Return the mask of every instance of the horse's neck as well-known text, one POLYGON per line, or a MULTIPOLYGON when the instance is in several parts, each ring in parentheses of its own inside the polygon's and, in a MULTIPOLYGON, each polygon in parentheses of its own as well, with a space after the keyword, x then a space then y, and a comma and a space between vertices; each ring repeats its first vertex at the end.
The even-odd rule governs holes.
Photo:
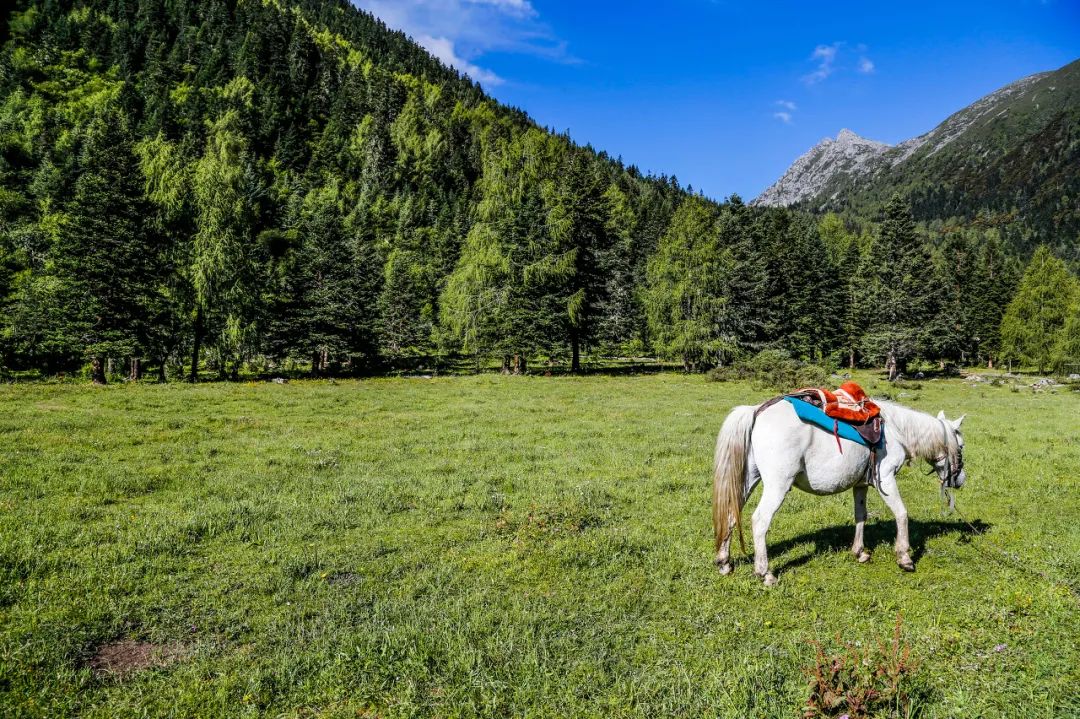
POLYGON ((932 461, 945 451, 944 438, 941 422, 931 415, 899 405, 887 402, 879 402, 886 427, 886 436, 892 435, 899 441, 909 459, 919 458, 932 461))

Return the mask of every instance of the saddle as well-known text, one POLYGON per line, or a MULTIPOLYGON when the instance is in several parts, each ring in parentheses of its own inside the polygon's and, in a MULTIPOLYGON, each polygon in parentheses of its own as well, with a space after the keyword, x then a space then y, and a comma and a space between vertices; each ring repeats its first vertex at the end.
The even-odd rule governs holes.
POLYGON ((824 411, 827 416, 853 424, 863 424, 880 415, 880 408, 868 398, 863 389, 855 382, 849 381, 844 383, 833 392, 822 388, 805 388, 789 395, 810 402, 824 411))
POLYGON ((837 443, 838 451, 843 452, 840 437, 862 444, 871 449, 871 460, 868 472, 870 476, 868 483, 876 485, 876 450, 881 446, 883 437, 883 424, 878 406, 870 400, 858 384, 850 381, 844 383, 835 391, 819 388, 805 388, 789 394, 772 398, 755 409, 755 417, 770 406, 782 400, 789 401, 801 419, 833 433, 837 443))

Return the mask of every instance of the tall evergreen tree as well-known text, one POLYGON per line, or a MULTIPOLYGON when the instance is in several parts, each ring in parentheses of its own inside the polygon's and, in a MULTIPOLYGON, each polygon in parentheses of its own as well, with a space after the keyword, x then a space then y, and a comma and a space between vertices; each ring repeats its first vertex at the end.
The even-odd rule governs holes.
POLYGON ((720 247, 717 211, 701 198, 691 196, 686 199, 674 214, 669 228, 661 238, 658 251, 649 261, 646 300, 650 326, 659 352, 664 356, 680 358, 686 370, 691 370, 703 364, 714 363, 736 350, 736 338, 724 329, 731 327, 728 321, 731 308, 725 290, 733 262, 732 253, 720 247))
POLYGON ((192 241, 191 266, 196 305, 195 310, 191 381, 197 380, 202 343, 209 332, 221 354, 222 371, 231 359, 234 375, 251 339, 258 300, 252 286, 254 271, 252 264, 254 217, 253 195, 257 193, 256 180, 248 163, 247 142, 239 130, 240 118, 237 110, 229 109, 213 124, 203 155, 196 165, 193 176, 193 193, 196 210, 196 231, 192 241))
POLYGON ((888 203, 879 233, 872 244, 864 268, 869 284, 860 304, 867 329, 863 338, 863 350, 868 356, 883 361, 890 380, 906 371, 907 363, 925 348, 927 324, 933 310, 933 278, 930 258, 925 246, 916 233, 910 212, 906 204, 897 194, 888 203))
POLYGON ((606 300, 606 284, 601 264, 607 246, 602 181, 583 151, 572 149, 548 199, 547 224, 549 229, 551 245, 545 258, 534 266, 534 272, 548 282, 552 303, 559 308, 571 355, 571 371, 579 371, 581 367, 581 349, 595 340, 602 306, 606 300))
POLYGON ((978 240, 978 250, 973 280, 964 301, 971 304, 972 332, 976 355, 979 361, 992 368, 1000 350, 1000 330, 1004 312, 1016 290, 1019 273, 1017 260, 1006 254, 999 232, 994 228, 981 234, 978 240))
POLYGON ((144 230, 145 209, 140 185, 129 169, 136 163, 124 113, 114 106, 92 120, 86 130, 79 162, 80 174, 55 236, 50 265, 56 295, 56 312, 50 315, 60 326, 55 329, 66 337, 72 353, 84 354, 91 362, 91 377, 95 383, 106 383, 105 367, 107 358, 129 358, 136 364, 147 348, 159 249, 146 241, 156 236, 144 230))
POLYGON ((1051 354, 1051 361, 1055 369, 1063 374, 1080 374, 1080 287, 1074 287, 1073 298, 1071 303, 1067 309, 1065 319, 1061 329, 1057 332, 1051 354))
POLYGON ((1001 325, 1002 353, 1005 358, 1035 367, 1042 373, 1049 367, 1055 345, 1066 323, 1067 313, 1078 291, 1076 278, 1072 276, 1064 262, 1054 256, 1047 246, 1040 246, 1028 264, 1014 297, 1006 309, 1001 325))

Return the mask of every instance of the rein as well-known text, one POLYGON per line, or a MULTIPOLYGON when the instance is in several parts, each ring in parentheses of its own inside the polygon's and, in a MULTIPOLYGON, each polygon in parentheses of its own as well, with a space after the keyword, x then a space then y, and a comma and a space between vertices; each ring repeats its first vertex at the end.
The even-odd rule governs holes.
POLYGON ((1075 600, 1080 601, 1080 589, 1068 580, 1056 578, 1049 573, 1040 568, 1031 566, 1030 560, 1026 563, 1014 553, 1008 551, 992 540, 986 530, 977 527, 956 507, 954 494, 946 490, 943 480, 940 487, 944 499, 947 495, 949 502, 949 511, 955 511, 963 524, 967 526, 973 535, 985 541, 994 551, 992 552, 972 541, 969 545, 986 558, 999 561, 1019 571, 1033 573, 1052 585, 1064 589, 1075 600))
MULTIPOLYGON (((935 461, 945 461, 945 478, 938 476, 942 502, 948 501, 948 513, 955 512, 961 520, 975 536, 980 537, 996 551, 991 552, 972 542, 973 547, 987 558, 999 560, 1019 570, 1032 572, 1051 584, 1065 589, 1075 600, 1080 600, 1080 593, 1075 585, 1064 580, 1057 579, 1045 571, 1025 563, 1014 554, 1007 551, 987 536, 987 532, 978 528, 968 520, 961 510, 956 507, 955 493, 948 490, 955 488, 955 480, 962 468, 962 457, 957 446, 957 463, 953 462, 952 451, 945 422, 939 419, 942 426, 946 449, 944 457, 935 461)), ((937 473, 936 467, 929 473, 937 473)), ((947 513, 943 507, 942 515, 947 513)))
POLYGON ((945 491, 946 487, 955 488, 957 479, 962 470, 962 459, 958 445, 956 451, 957 462, 953 463, 953 446, 950 442, 948 429, 944 420, 938 419, 942 429, 945 448, 945 455, 934 462, 945 462, 945 477, 943 478, 939 475, 943 500, 948 494, 950 503, 950 510, 954 508, 954 502, 951 496, 945 491))
POLYGON ((947 490, 956 488, 956 480, 962 469, 962 458, 957 446, 957 461, 954 465, 952 446, 949 441, 948 429, 944 420, 938 419, 941 424, 945 449, 945 454, 941 457, 934 460, 935 465, 927 474, 937 474, 939 479, 940 499, 943 504, 947 503, 948 511, 942 510, 943 515, 955 511, 955 495, 947 490), (936 463, 945 462, 945 475, 943 478, 937 468, 936 463))

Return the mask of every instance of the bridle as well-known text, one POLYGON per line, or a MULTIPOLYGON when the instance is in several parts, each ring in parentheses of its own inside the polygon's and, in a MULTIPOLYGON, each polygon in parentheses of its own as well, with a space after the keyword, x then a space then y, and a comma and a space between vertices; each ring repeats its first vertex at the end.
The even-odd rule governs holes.
POLYGON ((950 443, 949 432, 945 420, 939 419, 942 428, 944 441, 946 450, 943 456, 935 459, 933 472, 937 473, 939 478, 941 493, 943 501, 948 498, 950 511, 955 506, 954 497, 945 490, 959 487, 958 480, 960 475, 963 471, 963 465, 962 448, 955 442, 955 461, 954 457, 954 444, 950 443), (938 470, 937 465, 944 462, 944 475, 938 470))

